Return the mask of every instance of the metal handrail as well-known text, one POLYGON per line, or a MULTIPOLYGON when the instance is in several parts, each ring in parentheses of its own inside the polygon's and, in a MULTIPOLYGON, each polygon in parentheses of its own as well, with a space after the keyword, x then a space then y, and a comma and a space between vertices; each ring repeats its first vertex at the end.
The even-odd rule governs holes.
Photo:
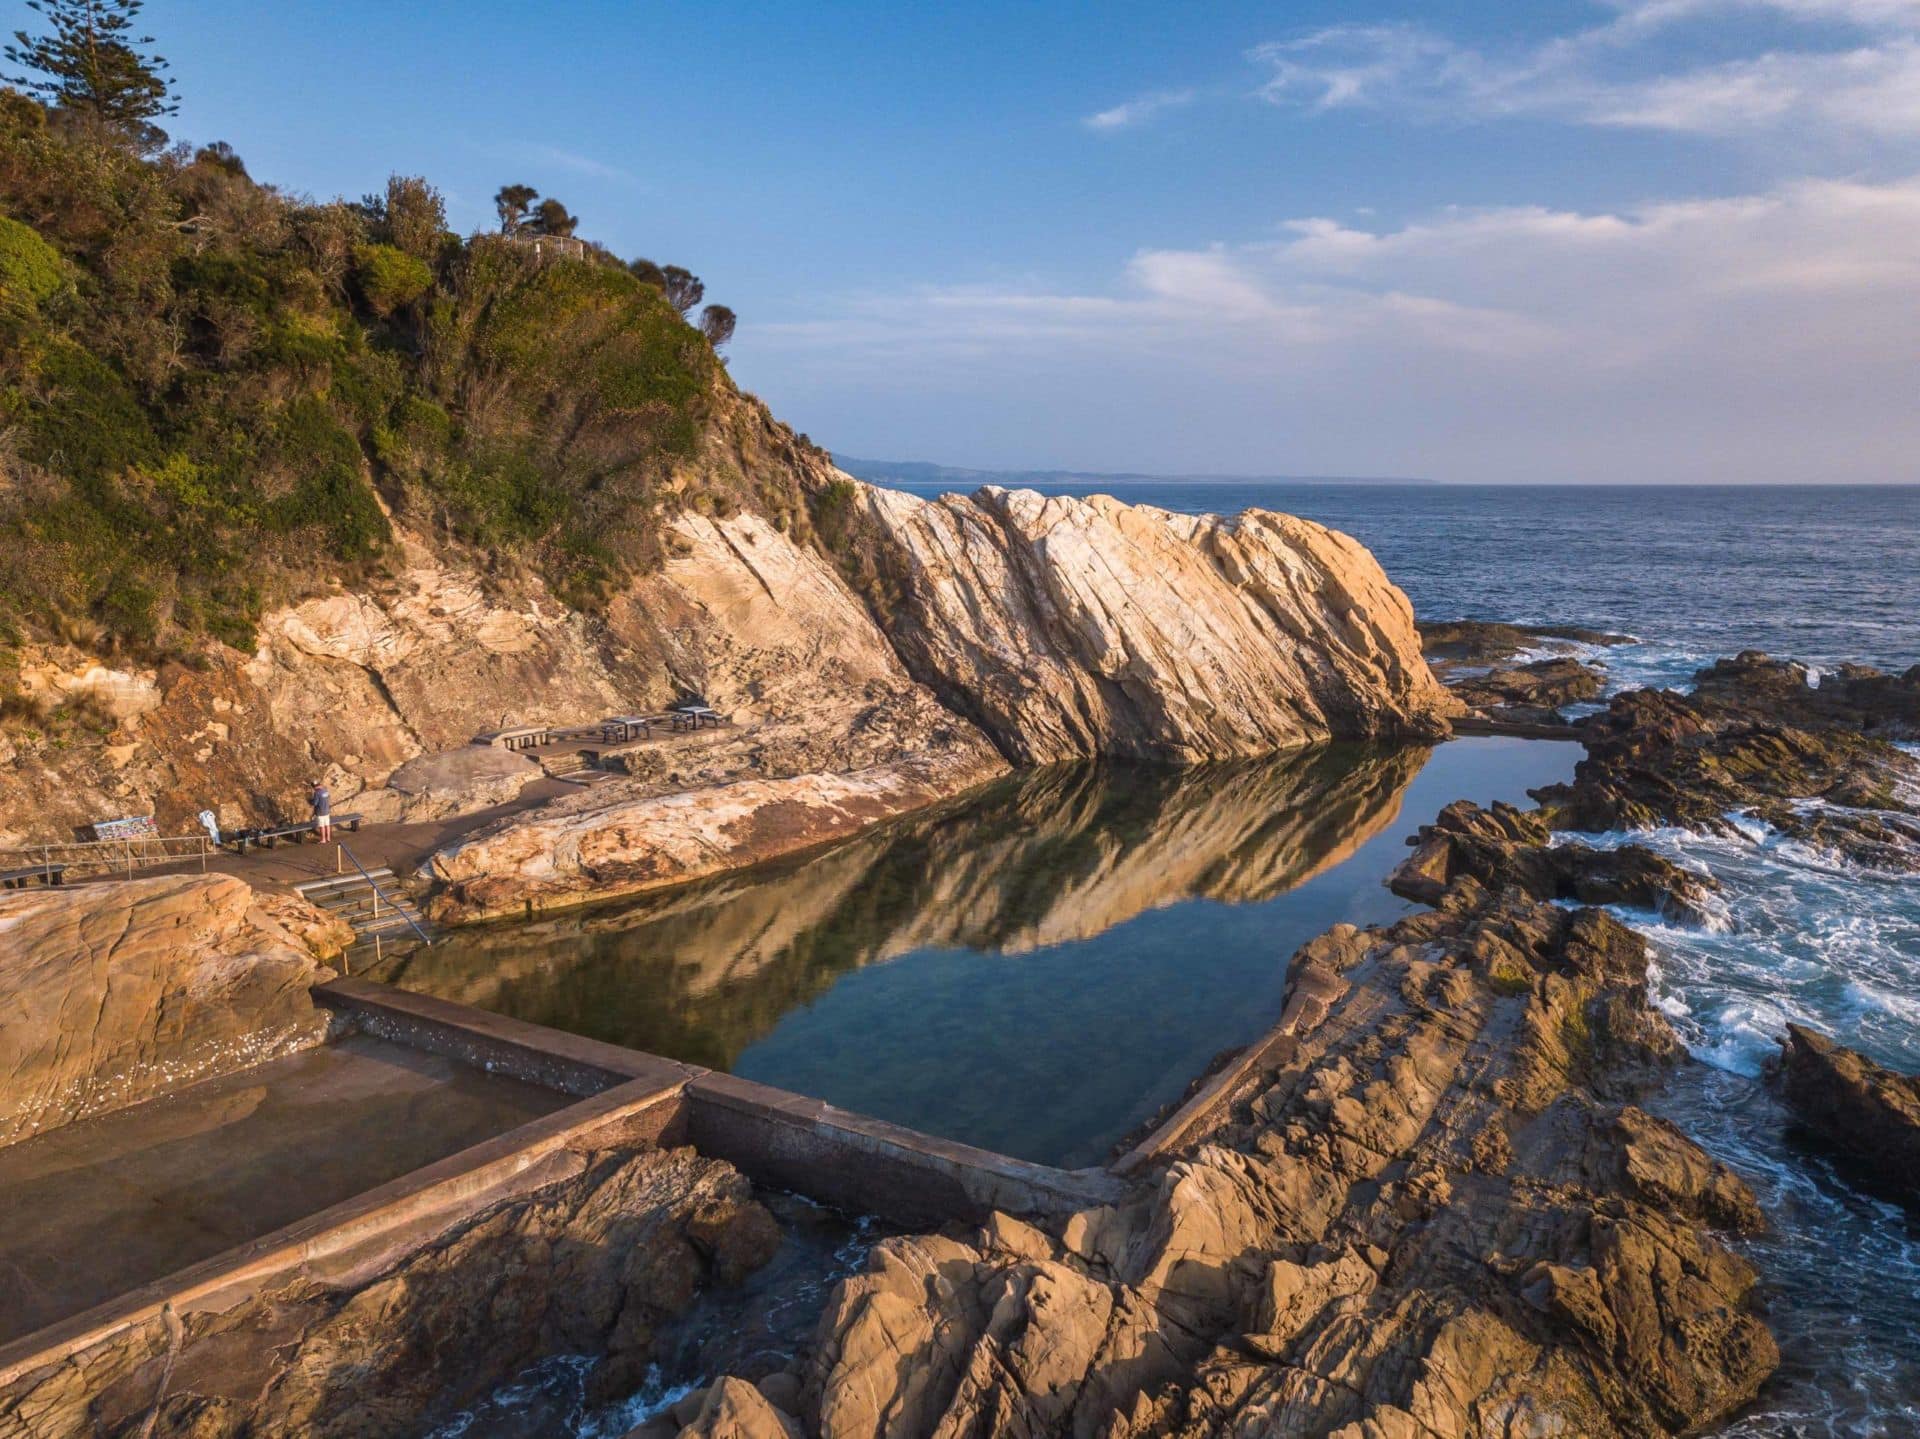
POLYGON ((0 867, 14 867, 15 863, 40 864, 63 863, 74 869, 95 869, 109 873, 177 863, 198 859, 204 872, 207 859, 218 851, 206 834, 172 836, 147 835, 108 840, 52 842, 0 850, 0 867))
POLYGON ((373 891, 375 898, 374 915, 378 915, 378 901, 383 897, 408 925, 424 945, 431 947, 431 939, 407 911, 394 901, 382 888, 343 841, 337 841, 337 846, 341 855, 350 860, 363 879, 373 891))

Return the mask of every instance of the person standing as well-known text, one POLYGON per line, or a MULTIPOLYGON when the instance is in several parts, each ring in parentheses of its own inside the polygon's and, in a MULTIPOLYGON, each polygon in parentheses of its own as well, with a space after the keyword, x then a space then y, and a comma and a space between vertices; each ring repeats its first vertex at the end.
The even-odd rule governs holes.
POLYGON ((322 780, 316 779, 312 781, 310 800, 316 834, 322 843, 329 843, 331 839, 330 791, 322 780))

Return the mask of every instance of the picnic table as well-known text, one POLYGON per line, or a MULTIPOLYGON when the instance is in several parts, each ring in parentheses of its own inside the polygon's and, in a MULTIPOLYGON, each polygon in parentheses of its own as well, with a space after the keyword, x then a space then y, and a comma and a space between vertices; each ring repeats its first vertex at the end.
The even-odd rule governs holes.
POLYGON ((522 751, 538 746, 550 744, 554 734, 547 726, 521 726, 476 735, 472 743, 499 747, 514 751, 522 751))
POLYGON ((670 711, 674 731, 696 731, 703 723, 718 727, 722 722, 722 718, 716 710, 704 705, 695 704, 677 707, 670 711))
POLYGON ((68 866, 63 863, 50 863, 0 871, 0 888, 11 889, 23 888, 36 880, 47 885, 60 885, 64 883, 64 873, 68 866))
POLYGON ((603 742, 610 744, 624 743, 636 738, 651 738, 652 716, 618 716, 603 721, 600 730, 603 742))
MULTIPOLYGON (((232 832, 229 838, 238 852, 244 854, 252 847, 273 849, 282 838, 298 843, 304 836, 317 830, 317 822, 309 820, 290 824, 232 832)), ((357 833, 362 817, 358 812, 333 816, 333 827, 357 833)))

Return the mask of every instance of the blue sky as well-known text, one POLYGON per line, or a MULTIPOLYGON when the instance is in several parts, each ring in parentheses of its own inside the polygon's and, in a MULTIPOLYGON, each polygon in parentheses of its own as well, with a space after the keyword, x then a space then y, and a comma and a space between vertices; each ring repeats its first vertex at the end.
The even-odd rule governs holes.
POLYGON ((231 140, 257 177, 321 196, 377 189, 390 170, 424 173, 442 187, 461 229, 490 224, 493 189, 519 179, 566 200, 590 234, 621 253, 688 265, 741 317, 731 368, 783 418, 846 454, 983 466, 1420 475, 1463 480, 1919 480, 1920 150, 1920 0, 1612 0, 1608 3, 1030 5, 329 3, 150 0, 144 19, 175 66, 182 137, 231 140))

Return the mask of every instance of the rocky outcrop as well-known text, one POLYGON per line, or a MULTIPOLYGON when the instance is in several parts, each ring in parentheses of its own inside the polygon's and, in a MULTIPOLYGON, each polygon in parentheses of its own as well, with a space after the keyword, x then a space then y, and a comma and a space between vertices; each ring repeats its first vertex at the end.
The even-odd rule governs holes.
POLYGON ((1707 696, 1641 689, 1615 697, 1607 711, 1588 719, 1579 732, 1587 753, 1571 783, 1534 792, 1548 823, 1555 828, 1596 832, 1678 825, 1713 833, 1733 833, 1730 812, 1749 811, 1784 831, 1840 851, 1862 862, 1896 869, 1920 865, 1920 818, 1904 794, 1920 779, 1920 762, 1882 740, 1847 728, 1801 729, 1743 708, 1733 709, 1707 696))
POLYGON ((1525 734, 1568 724, 1561 707, 1599 697, 1606 687, 1605 666, 1587 657, 1595 649, 1634 642, 1627 636, 1569 626, 1531 627, 1473 621, 1424 622, 1418 626, 1425 655, 1439 680, 1473 713, 1467 727, 1525 734), (1522 655, 1534 657, 1512 663, 1522 655))
POLYGON ((1436 905, 1477 898, 1491 890, 1511 886, 1530 898, 1649 909, 1682 922, 1697 923, 1706 919, 1708 898, 1720 885, 1709 875, 1692 872, 1638 844, 1600 850, 1575 842, 1553 846, 1549 829, 1540 816, 1497 801, 1490 811, 1464 800, 1444 808, 1434 823, 1423 826, 1409 842, 1416 850, 1391 876, 1389 886, 1404 897, 1436 905))
POLYGON ((243 881, 226 876, 172 876, 0 893, 0 1109, 0 1143, 139 1101, 199 1078, 229 1072, 320 1040, 328 1022, 308 996, 309 987, 333 976, 315 955, 339 953, 338 926, 292 898, 266 903, 243 881))
POLYGON ((1005 767, 991 751, 955 732, 952 746, 845 773, 812 773, 781 779, 740 779, 703 789, 637 797, 596 793, 499 822, 433 856, 431 872, 442 888, 433 901, 433 917, 455 923, 664 888, 775 858, 852 835, 875 823, 951 797, 1002 773, 1005 767))
POLYGON ((1457 707, 1436 684, 1420 654, 1411 607, 1358 542, 1305 520, 1253 509, 1233 518, 1187 516, 1098 496, 1074 499, 992 488, 936 500, 862 487, 894 594, 881 619, 909 671, 986 732, 1009 758, 1024 765, 1101 754, 1189 761, 1269 752, 1332 736, 1441 735, 1457 707))
POLYGON ((1426 656, 1438 672, 1459 668, 1490 668, 1524 653, 1553 652, 1573 653, 1579 647, 1613 647, 1637 642, 1630 636, 1579 626, 1538 626, 1467 620, 1425 621, 1417 625, 1426 656))
POLYGON ((1777 1075, 1782 1093, 1809 1138, 1849 1159, 1869 1175, 1875 1187, 1893 1192, 1912 1204, 1920 1204, 1920 1076, 1901 1075, 1803 1026, 1789 1024, 1777 1075))
POLYGON ((120 1331, 71 1362, 28 1374, 0 1393, 0 1439, 231 1439, 278 1433, 324 1439, 421 1433, 454 1419, 461 1409, 550 1354, 603 1354, 593 1376, 595 1402, 633 1391, 643 1377, 659 1327, 686 1310, 707 1285, 737 1283, 772 1256, 780 1231, 737 1170, 688 1150, 605 1150, 580 1156, 570 1176, 495 1206, 372 1272, 292 1283, 216 1308, 164 1316, 120 1331))
POLYGON ((1792 660, 1778 660, 1758 651, 1745 651, 1730 659, 1723 658, 1694 675, 1695 696, 1720 709, 1802 729, 1847 729, 1889 740, 1920 740, 1920 665, 1894 677, 1868 666, 1850 664, 1817 675, 1810 667, 1792 660))
POLYGON ((1670 1029, 1644 1002, 1645 945, 1609 916, 1469 886, 1445 908, 1376 932, 1337 928, 1294 957, 1292 1027, 1224 1120, 1191 1138, 1136 1202, 1077 1215, 1057 1238, 1000 1217, 970 1240, 928 1235, 883 1241, 866 1274, 842 1284, 829 1304, 795 1418, 829 1437, 986 1434, 1446 1436, 1491 1433, 1566 1433, 1598 1438, 1689 1432, 1739 1408, 1772 1370, 1777 1351, 1750 1303, 1754 1273, 1708 1231, 1757 1226, 1758 1210, 1747 1189, 1670 1127, 1627 1102, 1679 1049, 1670 1029))

